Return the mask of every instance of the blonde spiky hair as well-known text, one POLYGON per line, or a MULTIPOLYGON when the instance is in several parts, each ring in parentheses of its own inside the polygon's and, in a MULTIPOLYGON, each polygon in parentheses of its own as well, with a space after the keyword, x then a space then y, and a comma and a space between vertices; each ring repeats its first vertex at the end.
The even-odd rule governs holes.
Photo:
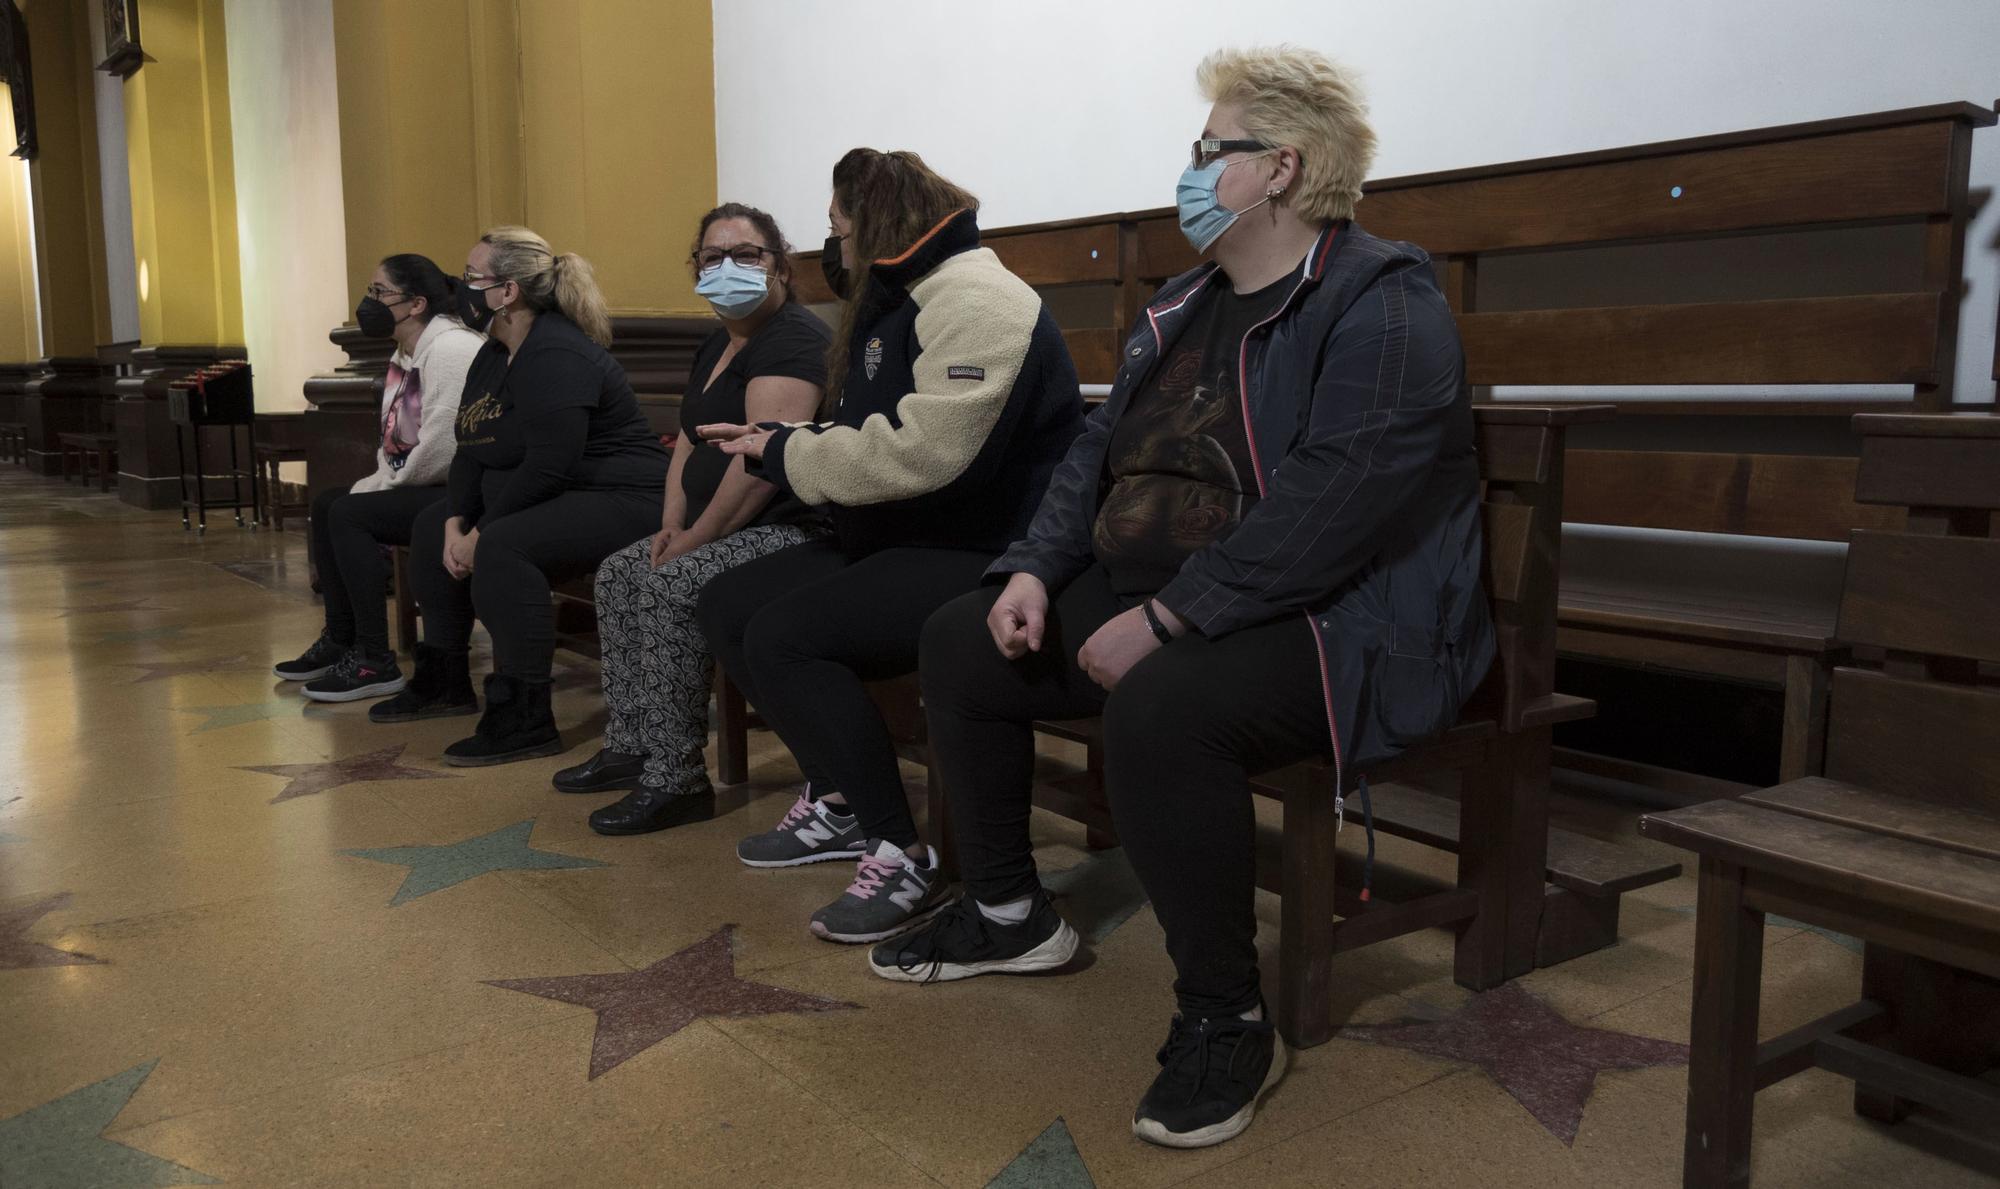
POLYGON ((1317 52, 1289 45, 1275 47, 1219 50, 1205 57, 1196 71, 1199 90, 1210 103, 1241 103, 1243 127, 1251 136, 1274 145, 1294 148, 1301 157, 1300 176, 1286 200, 1301 218, 1314 222, 1352 218, 1374 158, 1376 138, 1369 124, 1366 99, 1355 75, 1317 52))

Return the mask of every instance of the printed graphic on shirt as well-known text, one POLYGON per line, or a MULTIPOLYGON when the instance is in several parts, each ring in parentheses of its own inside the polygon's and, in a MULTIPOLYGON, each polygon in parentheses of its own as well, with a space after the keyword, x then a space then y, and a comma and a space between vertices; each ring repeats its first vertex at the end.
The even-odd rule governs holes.
POLYGON ((494 395, 487 393, 470 403, 462 405, 457 418, 457 432, 461 438, 467 437, 482 425, 500 417, 503 412, 500 403, 494 395))
POLYGON ((422 416, 423 388, 420 368, 405 370, 391 363, 386 383, 395 394, 385 408, 382 427, 382 450, 392 470, 400 470, 418 443, 422 416))
POLYGON ((881 337, 873 337, 867 342, 864 352, 864 369, 867 379, 873 381, 884 357, 884 346, 881 337))

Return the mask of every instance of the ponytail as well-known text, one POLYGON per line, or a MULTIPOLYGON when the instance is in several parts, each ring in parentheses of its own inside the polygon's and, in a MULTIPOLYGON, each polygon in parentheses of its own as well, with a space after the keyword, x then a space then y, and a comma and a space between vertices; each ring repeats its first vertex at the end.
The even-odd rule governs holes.
POLYGON ((554 301, 561 311, 598 345, 608 348, 612 341, 611 321, 603 295, 596 281, 592 265, 584 258, 574 253, 563 253, 552 260, 554 301))
POLYGON ((609 348, 612 340, 611 321, 605 301, 589 262, 575 253, 555 255, 545 239, 525 227, 505 226, 492 229, 480 240, 492 247, 492 271, 496 276, 515 282, 522 290, 528 306, 537 312, 558 309, 598 345, 609 348))

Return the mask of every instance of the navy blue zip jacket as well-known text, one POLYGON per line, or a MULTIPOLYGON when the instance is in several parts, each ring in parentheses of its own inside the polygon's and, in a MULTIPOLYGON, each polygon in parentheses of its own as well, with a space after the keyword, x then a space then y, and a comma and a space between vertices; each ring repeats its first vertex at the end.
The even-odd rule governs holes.
MULTIPOLYGON (((1238 351, 1243 412, 1258 472, 1259 500, 1231 534, 1191 555, 1158 599, 1210 638, 1292 614, 1307 616, 1318 649, 1331 735, 1345 791, 1368 767, 1449 726, 1492 662, 1495 637, 1481 583, 1480 490, 1471 411, 1456 326, 1422 249, 1376 238, 1349 222, 1323 230, 1279 312, 1250 331, 1238 351)), ((1058 470, 1028 532, 993 565, 988 576, 1029 572, 1056 594, 1093 563, 1092 528, 1107 485, 1106 455, 1114 424, 1185 325, 1190 307, 1214 279, 1217 266, 1208 263, 1164 285, 1128 339, 1114 387, 1058 470)))

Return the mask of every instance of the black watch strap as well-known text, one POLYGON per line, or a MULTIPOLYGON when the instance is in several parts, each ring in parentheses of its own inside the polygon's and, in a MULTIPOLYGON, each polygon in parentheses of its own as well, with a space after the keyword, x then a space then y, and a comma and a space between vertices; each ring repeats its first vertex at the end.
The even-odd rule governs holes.
POLYGON ((1149 628, 1161 644, 1171 644, 1175 638, 1154 610, 1152 600, 1148 599, 1142 602, 1142 611, 1149 628))

